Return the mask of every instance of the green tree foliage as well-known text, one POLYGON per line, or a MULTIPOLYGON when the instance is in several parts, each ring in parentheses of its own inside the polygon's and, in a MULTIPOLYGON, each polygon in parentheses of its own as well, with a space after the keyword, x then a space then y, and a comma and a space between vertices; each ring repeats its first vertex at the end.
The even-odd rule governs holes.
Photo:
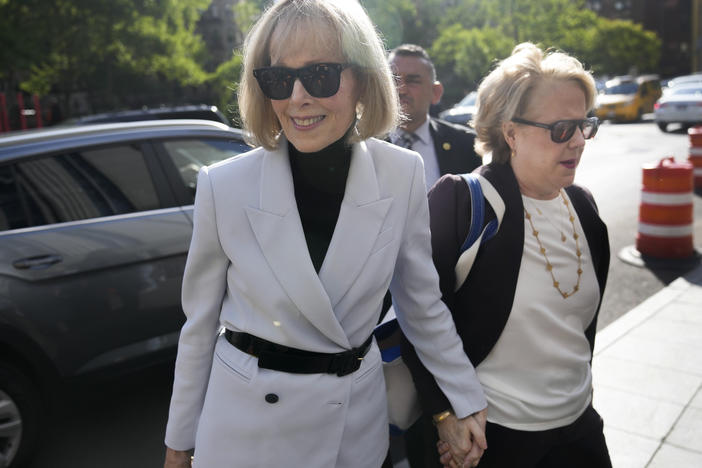
POLYGON ((438 34, 438 25, 441 19, 441 11, 447 1, 443 0, 362 0, 361 2, 383 36, 387 47, 391 49, 403 43, 411 42, 429 48, 438 34))
MULTIPOLYGON (((211 0, 190 0, 186 1, 172 0, 151 1, 141 3, 146 6, 142 14, 138 15, 133 14, 131 24, 124 24, 124 40, 119 39, 108 42, 118 63, 133 69, 143 70, 151 77, 166 77, 182 84, 189 85, 202 83, 207 77, 200 65, 205 59, 204 45, 200 37, 195 34, 195 27, 202 11, 206 10, 211 0)), ((115 0, 108 0, 109 4, 115 0)))
POLYGON ((234 14, 237 30, 243 33, 248 32, 262 12, 266 4, 265 0, 240 0, 234 7, 234 14))
POLYGON ((143 92, 147 92, 203 83, 208 78, 201 66, 205 52, 201 38, 194 33, 197 21, 212 0, 55 0, 51 2, 43 0, 6 0, 0 7, 0 28, 2 32, 3 51, 0 56, 0 79, 29 93, 44 94, 54 88, 66 94, 73 92, 89 90, 95 101, 108 101, 115 107, 121 107, 127 97, 143 92))
POLYGON ((387 48, 390 49, 404 42, 406 36, 405 32, 408 28, 408 24, 412 22, 417 15, 416 7, 413 1, 409 0, 367 0, 362 2, 376 26, 378 30, 382 35, 387 48))
POLYGON ((462 97, 466 90, 473 89, 495 61, 507 56, 514 45, 527 41, 539 44, 543 47, 562 50, 577 57, 596 74, 620 74, 632 70, 643 71, 655 71, 660 55, 660 42, 655 33, 643 30, 641 26, 628 21, 615 21, 599 17, 585 7, 584 0, 459 0, 446 3, 446 13, 438 23, 440 34, 431 46, 431 54, 437 64, 439 75, 446 88, 444 103, 454 102, 462 97))
MULTIPOLYGON (((201 38, 196 32, 197 21, 213 0, 0 0, 0 91, 23 90, 37 94, 89 92, 92 102, 102 108, 134 107, 145 96, 163 95, 166 100, 189 93, 206 96, 224 109, 236 110, 234 90, 239 79, 241 60, 238 53, 225 63, 213 65, 201 38)), ((444 106, 450 105, 476 86, 497 60, 505 58, 516 43, 530 41, 545 47, 563 50, 576 56, 598 75, 613 75, 632 71, 655 72, 659 62, 661 43, 656 35, 631 22, 601 18, 585 7, 585 0, 361 0, 390 49, 402 43, 414 43, 424 46, 435 60, 440 79, 445 85, 444 106)), ((234 22, 231 26, 238 44, 271 0, 240 0, 233 4, 234 22)))
POLYGON ((442 100, 449 103, 458 101, 469 91, 475 89, 482 78, 488 73, 496 57, 506 57, 515 45, 514 41, 494 28, 486 27, 481 28, 465 29, 457 23, 445 29, 433 45, 429 52, 434 61, 438 75, 444 85, 445 91, 442 100))
POLYGON ((241 54, 235 53, 233 57, 219 66, 208 82, 208 86, 212 91, 214 102, 235 126, 240 126, 238 108, 236 96, 238 83, 240 78, 242 63, 242 58, 241 54))
POLYGON ((46 55, 44 42, 35 31, 44 30, 50 21, 50 17, 40 11, 35 11, 37 0, 18 1, 0 0, 0 56, 0 80, 16 82, 18 78, 24 71, 29 69, 46 55))
POLYGON ((592 40, 593 49, 590 55, 591 65, 596 72, 613 75, 630 73, 657 72, 661 51, 661 41, 654 32, 643 30, 642 26, 628 21, 600 19, 592 40))

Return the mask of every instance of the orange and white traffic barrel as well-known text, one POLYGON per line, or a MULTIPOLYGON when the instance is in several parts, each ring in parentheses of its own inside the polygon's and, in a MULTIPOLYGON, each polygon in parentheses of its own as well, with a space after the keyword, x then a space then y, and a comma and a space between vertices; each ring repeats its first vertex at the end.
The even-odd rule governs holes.
POLYGON ((694 183, 695 187, 702 188, 702 126, 696 126, 688 129, 688 133, 690 142, 689 159, 690 163, 693 165, 694 183))
POLYGON ((666 157, 657 163, 645 164, 643 168, 643 184, 639 216, 639 225, 635 248, 643 255, 659 258, 674 259, 694 256, 693 235, 693 165, 689 162, 676 162, 673 157, 666 157))

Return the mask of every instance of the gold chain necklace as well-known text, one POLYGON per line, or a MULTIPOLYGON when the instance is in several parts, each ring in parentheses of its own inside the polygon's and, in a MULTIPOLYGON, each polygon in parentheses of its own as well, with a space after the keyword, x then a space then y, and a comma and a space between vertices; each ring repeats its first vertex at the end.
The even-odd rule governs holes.
MULTIPOLYGON (((537 213, 542 216, 557 230, 560 235, 561 242, 564 243, 568 240, 567 239, 563 229, 551 220, 549 216, 542 212, 537 205, 532 204, 530 203, 537 213)), ((559 204, 558 218, 562 218, 562 211, 563 209, 560 203, 559 204)), ((565 222, 559 223, 565 226, 565 222)))
POLYGON ((546 265, 546 270, 550 273, 553 282, 553 286, 561 295, 565 299, 573 295, 578 291, 582 273, 582 264, 581 259, 582 253, 579 246, 579 236, 576 231, 574 220, 575 220, 568 201, 565 197, 561 189, 559 192, 563 202, 567 209, 570 221, 573 231, 573 237, 575 241, 578 266, 577 271, 577 281, 571 292, 565 292, 560 289, 560 283, 556 279, 553 272, 553 266, 546 255, 546 251, 539 237, 539 233, 536 229, 533 223, 531 214, 527 210, 525 205, 524 207, 525 217, 528 221, 530 225, 532 234, 535 238, 538 244, 540 252, 544 258, 546 265))

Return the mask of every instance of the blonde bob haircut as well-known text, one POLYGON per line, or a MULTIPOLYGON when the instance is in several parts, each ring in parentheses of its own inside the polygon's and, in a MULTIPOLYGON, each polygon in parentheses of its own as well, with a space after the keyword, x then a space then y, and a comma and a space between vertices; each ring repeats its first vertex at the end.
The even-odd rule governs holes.
POLYGON ((239 108, 243 126, 250 143, 272 149, 277 148, 281 126, 274 112, 270 99, 264 96, 253 75, 253 69, 271 65, 271 56, 300 48, 325 47, 334 52, 340 51, 346 63, 350 64, 357 85, 358 99, 356 106, 356 130, 350 133, 350 142, 356 142, 375 136, 385 135, 395 127, 399 114, 398 98, 383 44, 367 14, 357 0, 280 0, 271 5, 253 27, 246 38, 243 51, 243 67, 238 96, 239 108))
POLYGON ((585 96, 587 112, 593 108, 596 95, 596 88, 594 80, 590 73, 586 71, 577 59, 562 52, 554 51, 545 53, 537 46, 529 42, 516 45, 509 57, 503 60, 484 78, 478 89, 476 114, 473 123, 477 136, 475 146, 476 152, 482 156, 492 151, 492 161, 499 163, 507 163, 510 158, 510 148, 505 140, 502 129, 503 123, 510 122, 513 117, 524 116, 529 106, 532 92, 539 83, 557 81, 573 81, 582 88, 585 96))

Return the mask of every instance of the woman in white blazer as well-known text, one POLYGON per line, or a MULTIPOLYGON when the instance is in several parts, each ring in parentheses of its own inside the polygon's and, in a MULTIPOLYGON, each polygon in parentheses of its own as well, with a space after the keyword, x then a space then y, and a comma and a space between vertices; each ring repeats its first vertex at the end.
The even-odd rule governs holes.
POLYGON ((259 148, 243 155, 202 169, 198 178, 193 234, 183 282, 182 303, 187 320, 181 331, 166 438, 166 467, 175 467, 192 465, 199 467, 380 467, 386 457, 388 441, 385 393, 380 354, 372 335, 387 288, 405 313, 397 316, 401 327, 451 403, 454 414, 443 415, 437 425, 443 440, 450 441, 457 464, 473 465, 486 447, 483 431, 486 401, 445 305, 441 302, 437 274, 432 264, 428 212, 421 158, 417 154, 370 137, 387 133, 394 125, 398 110, 396 94, 382 44, 362 7, 353 0, 284 0, 270 7, 248 34, 238 100, 245 127, 259 148))

